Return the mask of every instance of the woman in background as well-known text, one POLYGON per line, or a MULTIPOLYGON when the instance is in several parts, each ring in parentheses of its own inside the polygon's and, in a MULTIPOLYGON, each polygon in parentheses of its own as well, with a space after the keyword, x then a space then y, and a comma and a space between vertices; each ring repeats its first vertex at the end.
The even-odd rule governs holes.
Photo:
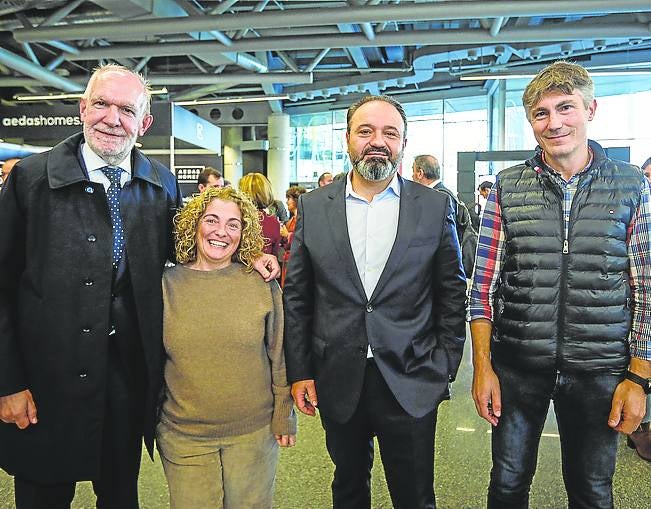
POLYGON ((202 508, 271 508, 279 447, 294 446, 296 422, 286 375, 283 348, 283 314, 281 292, 275 280, 267 284, 252 268, 253 261, 261 255, 263 243, 257 209, 244 194, 232 188, 210 188, 190 201, 175 218, 176 255, 179 264, 167 270, 163 275, 165 369, 165 397, 157 430, 157 444, 168 483, 171 509, 202 508))
POLYGON ((278 257, 278 251, 283 240, 281 236, 281 225, 278 219, 274 216, 267 213, 266 209, 274 204, 274 198, 271 183, 262 173, 248 173, 241 178, 239 184, 239 189, 248 196, 252 200, 259 212, 259 217, 262 228, 262 234, 265 240, 264 253, 271 254, 278 257))
POLYGON ((281 286, 284 286, 288 261, 290 256, 291 243, 296 226, 297 214, 297 204, 299 196, 305 193, 306 189, 301 186, 291 186, 286 192, 287 207, 290 215, 290 218, 281 229, 281 234, 283 238, 285 251, 283 255, 281 271, 281 286))

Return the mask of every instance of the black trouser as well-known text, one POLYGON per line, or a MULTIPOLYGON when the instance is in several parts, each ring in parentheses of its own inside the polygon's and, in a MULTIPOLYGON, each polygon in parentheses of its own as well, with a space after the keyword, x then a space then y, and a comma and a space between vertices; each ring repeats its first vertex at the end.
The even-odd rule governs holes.
MULTIPOLYGON (((92 481, 94 491, 97 497, 97 509, 138 509, 138 476, 141 458, 142 444, 142 428, 144 400, 141 387, 135 388, 128 380, 114 341, 109 346, 109 361, 107 387, 106 412, 104 417, 103 436, 101 455, 101 470, 99 478, 92 481)), ((14 478, 16 509, 68 509, 75 494, 75 482, 48 484, 39 483, 22 478, 14 478)))
POLYGON ((358 407, 350 420, 342 425, 321 414, 322 423, 326 433, 326 446, 336 468, 332 486, 333 496, 333 508, 338 509, 367 509, 371 507, 370 486, 371 469, 373 462, 373 435, 377 436, 388 487, 394 509, 424 509, 435 508, 433 483, 434 471, 434 439, 437 413, 436 409, 421 418, 415 418, 406 413, 396 400, 373 361, 368 360, 363 388, 358 407))
POLYGON ((502 410, 498 425, 492 431, 492 449, 493 465, 488 497, 488 509, 527 509, 531 483, 536 467, 538 448, 550 401, 553 400, 560 437, 563 475, 570 509, 609 509, 613 507, 612 480, 615 468, 618 433, 607 426, 614 390, 623 377, 617 375, 593 373, 580 375, 554 372, 543 374, 521 371, 495 362, 494 368, 500 382, 502 410))

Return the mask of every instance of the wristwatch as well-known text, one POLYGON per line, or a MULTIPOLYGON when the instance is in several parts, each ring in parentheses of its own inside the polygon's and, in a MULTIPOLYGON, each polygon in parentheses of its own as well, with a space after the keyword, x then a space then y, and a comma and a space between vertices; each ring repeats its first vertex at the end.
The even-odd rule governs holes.
POLYGON ((625 374, 625 378, 641 386, 646 394, 651 394, 651 378, 645 378, 634 373, 629 370, 627 370, 625 374))

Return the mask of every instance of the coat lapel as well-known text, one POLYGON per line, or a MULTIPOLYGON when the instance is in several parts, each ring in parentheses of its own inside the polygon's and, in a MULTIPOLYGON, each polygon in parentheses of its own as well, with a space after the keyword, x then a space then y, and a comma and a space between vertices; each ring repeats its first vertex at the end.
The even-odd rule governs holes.
POLYGON ((339 182, 328 185, 328 201, 325 206, 329 226, 333 241, 333 245, 341 262, 341 267, 345 270, 348 277, 365 301, 367 299, 363 285, 358 272, 350 242, 347 224, 345 196, 346 180, 344 178, 339 182))
POLYGON ((395 240, 390 254, 386 264, 370 299, 372 301, 376 298, 401 264, 406 251, 413 236, 422 213, 422 209, 417 190, 412 184, 399 177, 401 187, 398 228, 395 240))

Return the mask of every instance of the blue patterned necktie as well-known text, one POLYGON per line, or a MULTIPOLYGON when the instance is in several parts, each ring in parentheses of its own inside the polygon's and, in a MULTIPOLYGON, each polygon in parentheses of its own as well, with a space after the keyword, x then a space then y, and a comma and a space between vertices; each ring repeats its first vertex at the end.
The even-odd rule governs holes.
POLYGON ((122 225, 122 221, 120 213, 120 196, 121 192, 120 179, 122 168, 108 166, 100 169, 110 181, 110 185, 107 191, 107 196, 112 226, 112 235, 113 239, 112 246, 112 263, 114 268, 118 267, 124 245, 124 235, 122 225))

